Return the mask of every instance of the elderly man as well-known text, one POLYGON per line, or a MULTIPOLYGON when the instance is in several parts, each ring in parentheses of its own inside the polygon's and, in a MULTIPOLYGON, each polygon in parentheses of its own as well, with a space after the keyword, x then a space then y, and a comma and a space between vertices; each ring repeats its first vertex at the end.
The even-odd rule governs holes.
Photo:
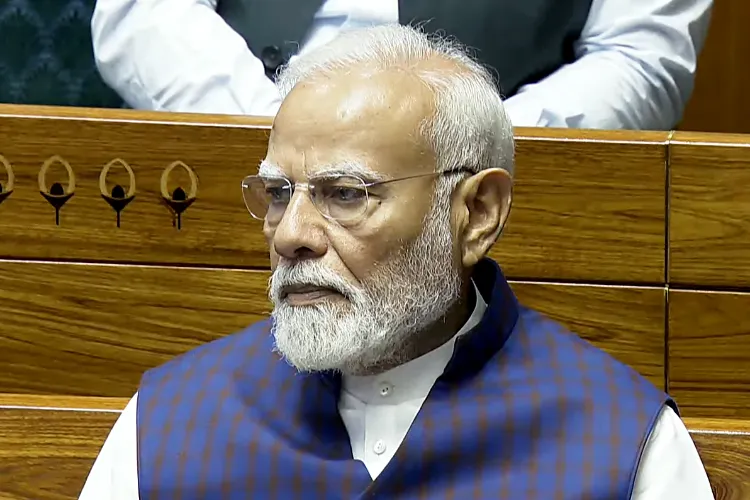
POLYGON ((248 211, 264 223, 273 272, 268 291, 274 308, 271 319, 191 352, 145 374, 137 394, 116 423, 92 471, 81 498, 86 500, 359 498, 594 499, 680 500, 713 498, 696 450, 669 397, 631 370, 539 314, 519 305, 496 263, 484 257, 502 230, 511 206, 513 135, 490 73, 448 42, 429 38, 413 28, 393 25, 353 32, 293 62, 279 77, 285 98, 272 129, 267 156, 257 173, 242 182, 248 211))

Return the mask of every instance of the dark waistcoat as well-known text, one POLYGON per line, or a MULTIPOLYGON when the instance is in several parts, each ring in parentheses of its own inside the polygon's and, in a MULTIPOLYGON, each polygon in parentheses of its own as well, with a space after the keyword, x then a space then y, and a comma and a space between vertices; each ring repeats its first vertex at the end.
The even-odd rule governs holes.
POLYGON ((257 324, 242 332, 208 344, 144 374, 140 388, 137 415, 140 500, 267 499, 493 499, 629 500, 642 450, 662 406, 672 400, 632 370, 539 314, 519 306, 495 262, 486 259, 479 265, 473 278, 489 306, 479 325, 459 339, 444 374, 439 377, 396 454, 378 478, 372 482, 363 463, 353 460, 349 437, 337 409, 341 378, 332 374, 299 374, 274 353, 269 321, 257 324))
MULTIPOLYGON (((502 92, 507 96, 513 95, 520 86, 540 80, 565 64, 574 61, 573 44, 579 37, 587 18, 592 0, 399 0, 399 19, 401 24, 424 23, 426 32, 439 31, 457 38, 463 44, 475 50, 475 55, 484 63, 496 71, 502 92)), ((297 44, 303 41, 315 14, 323 2, 319 0, 219 0, 218 12, 246 41, 249 47, 263 61, 269 75, 274 74, 278 67, 296 50, 297 44)))

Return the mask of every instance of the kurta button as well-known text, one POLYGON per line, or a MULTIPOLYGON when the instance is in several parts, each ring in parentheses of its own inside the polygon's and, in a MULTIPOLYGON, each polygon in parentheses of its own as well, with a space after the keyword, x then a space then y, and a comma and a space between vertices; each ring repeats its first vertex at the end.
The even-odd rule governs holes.
POLYGON ((385 441, 381 440, 377 440, 374 444, 373 450, 375 454, 380 455, 384 453, 386 449, 385 441))
POLYGON ((390 395, 392 391, 392 387, 391 385, 387 383, 382 383, 379 389, 379 392, 382 397, 386 397, 390 395))
POLYGON ((266 70, 267 71, 275 72, 283 63, 283 56, 280 49, 276 46, 268 46, 263 48, 261 54, 261 60, 263 63, 266 70))

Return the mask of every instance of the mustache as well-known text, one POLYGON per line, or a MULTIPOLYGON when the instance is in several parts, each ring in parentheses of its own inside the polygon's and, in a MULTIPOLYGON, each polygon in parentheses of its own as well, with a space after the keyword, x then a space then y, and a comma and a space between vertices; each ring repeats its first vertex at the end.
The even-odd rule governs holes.
POLYGON ((327 267, 318 261, 309 260, 292 263, 280 261, 269 279, 268 286, 268 293, 270 301, 277 303, 281 300, 284 290, 292 286, 311 286, 330 289, 335 291, 350 300, 359 295, 361 290, 344 279, 341 275, 327 267))

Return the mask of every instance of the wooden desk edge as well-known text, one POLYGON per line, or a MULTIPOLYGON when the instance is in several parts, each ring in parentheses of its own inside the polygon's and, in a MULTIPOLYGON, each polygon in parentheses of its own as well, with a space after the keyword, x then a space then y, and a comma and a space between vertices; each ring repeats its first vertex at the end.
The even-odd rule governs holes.
POLYGON ((109 397, 68 396, 52 395, 8 394, 0 394, 0 410, 16 410, 65 411, 120 412, 124 409, 130 398, 109 397))
POLYGON ((750 437, 750 420, 740 419, 718 418, 695 418, 687 417, 682 419, 690 433, 697 434, 733 434, 750 437))
MULTIPOLYGON (((111 122, 133 122, 156 123, 179 125, 199 125, 206 126, 256 128, 271 129, 273 117, 194 113, 147 111, 141 110, 45 106, 9 104, 0 104, 0 118, 29 118, 53 120, 77 120, 111 122)), ((514 134, 517 140, 526 141, 553 140, 551 141, 631 143, 668 144, 672 131, 646 131, 578 129, 531 127, 519 127, 514 129, 514 134)))
POLYGON ((90 108, 0 104, 0 118, 21 118, 55 120, 75 120, 109 122, 142 123, 155 123, 177 125, 193 125, 206 126, 255 128, 270 129, 273 121, 271 117, 175 112, 134 110, 127 109, 90 108))
POLYGON ((702 132, 676 131, 669 142, 670 146, 712 146, 735 147, 750 147, 750 140, 747 134, 733 134, 702 132))
MULTIPOLYGON (((89 120, 107 122, 136 122, 191 125, 238 127, 271 129, 273 117, 194 113, 162 112, 125 109, 89 108, 4 104, 0 104, 0 118, 28 118, 60 120, 89 120)), ((573 129, 538 127, 515 127, 514 131, 515 139, 523 141, 535 141, 544 140, 582 142, 644 143, 671 145, 712 145, 750 147, 750 141, 746 134, 728 134, 682 131, 648 131, 573 129)))

